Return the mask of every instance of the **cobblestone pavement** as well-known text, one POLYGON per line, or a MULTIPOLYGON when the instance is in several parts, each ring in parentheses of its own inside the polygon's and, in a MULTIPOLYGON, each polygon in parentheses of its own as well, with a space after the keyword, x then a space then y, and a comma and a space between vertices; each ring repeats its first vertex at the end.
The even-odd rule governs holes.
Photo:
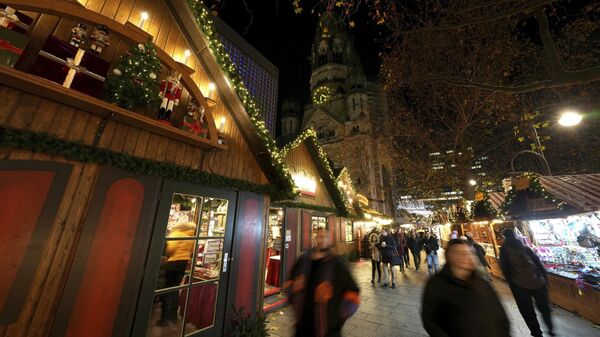
MULTIPOLYGON (((371 266, 370 261, 366 260, 351 264, 352 271, 361 291, 361 304, 357 312, 346 324, 343 331, 343 336, 377 337, 398 336, 415 337, 428 335, 422 326, 420 315, 420 307, 422 292, 428 276, 426 266, 422 265, 419 271, 415 271, 411 260, 411 269, 399 276, 396 268, 396 289, 374 287, 370 284, 371 274, 371 266)), ((553 317, 558 336, 595 337, 600 336, 600 328, 590 322, 562 309, 555 307, 553 311, 553 317)), ((528 329, 518 311, 514 300, 506 283, 498 279, 494 279, 493 284, 502 300, 511 322, 512 332, 513 337, 525 337, 530 335, 528 329)), ((282 337, 294 336, 294 320, 292 312, 288 306, 269 315, 269 325, 271 336, 282 337)), ((543 322, 539 316, 540 323, 544 330, 543 322)))

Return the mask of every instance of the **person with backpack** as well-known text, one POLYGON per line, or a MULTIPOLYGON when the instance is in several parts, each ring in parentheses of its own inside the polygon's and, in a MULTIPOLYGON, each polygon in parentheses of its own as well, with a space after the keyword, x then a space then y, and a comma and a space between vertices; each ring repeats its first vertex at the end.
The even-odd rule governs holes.
POLYGON ((534 299, 538 309, 541 313, 551 336, 555 336, 551 316, 551 310, 547 285, 548 284, 546 271, 539 258, 531 249, 523 244, 517 237, 513 229, 506 229, 503 233, 505 240, 504 244, 500 250, 499 263, 505 278, 510 287, 516 302, 517 306, 529 329, 533 337, 543 337, 543 333, 538 322, 533 304, 534 299))

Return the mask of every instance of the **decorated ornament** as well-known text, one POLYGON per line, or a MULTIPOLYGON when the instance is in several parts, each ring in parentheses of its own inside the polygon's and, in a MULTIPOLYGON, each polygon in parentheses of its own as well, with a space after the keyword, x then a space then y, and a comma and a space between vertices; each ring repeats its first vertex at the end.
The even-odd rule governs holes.
POLYGON ((0 27, 8 28, 12 28, 15 24, 15 22, 19 22, 20 21, 16 14, 16 10, 13 8, 8 6, 4 9, 0 9, 0 27))
POLYGON ((140 51, 145 51, 145 46, 142 44, 138 44, 138 49, 142 50, 140 51))
POLYGON ((520 191, 528 189, 530 186, 530 181, 529 177, 525 176, 519 176, 521 177, 514 178, 512 184, 513 185, 515 190, 518 191, 520 191))
POLYGON ((161 82, 160 90, 159 95, 162 99, 158 115, 158 119, 163 122, 167 124, 171 124, 170 119, 173 108, 178 105, 182 90, 181 84, 179 79, 181 75, 176 71, 172 71, 168 78, 161 82))
POLYGON ((109 46, 111 41, 110 34, 108 27, 104 25, 97 25, 90 36, 91 45, 90 43, 90 51, 96 55, 100 55, 105 47, 109 46))
POLYGON ((149 74, 149 78, 153 80, 155 80, 157 78, 156 74, 152 72, 152 73, 149 74))
POLYGON ((185 116, 180 126, 181 129, 190 133, 194 135, 199 136, 206 138, 208 133, 208 128, 203 122, 204 111, 204 107, 198 104, 198 103, 193 97, 187 107, 185 116))
POLYGON ((85 43, 85 41, 87 37, 87 27, 86 25, 82 23, 78 23, 76 27, 72 28, 71 33, 71 37, 69 41, 69 44, 78 48, 82 47, 85 43))
POLYGON ((122 75, 122 71, 120 69, 116 68, 114 69, 113 70, 113 74, 117 75, 115 76, 120 76, 122 75))

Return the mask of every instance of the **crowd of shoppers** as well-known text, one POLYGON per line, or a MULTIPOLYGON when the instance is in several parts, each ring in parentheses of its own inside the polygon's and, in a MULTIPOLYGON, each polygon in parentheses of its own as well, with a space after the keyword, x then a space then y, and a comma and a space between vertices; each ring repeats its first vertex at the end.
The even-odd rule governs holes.
MULTIPOLYGON (((439 271, 439 257, 440 243, 435 234, 428 232, 423 233, 381 230, 373 229, 368 235, 368 240, 372 265, 371 284, 375 285, 375 273, 382 289, 391 285, 392 289, 396 287, 394 267, 398 266, 401 273, 410 268, 410 253, 413 257, 414 268, 418 271, 421 263, 420 253, 424 250, 429 276, 423 295, 421 316, 424 328, 432 336, 449 337, 454 336, 469 337, 473 336, 500 337, 510 337, 510 323, 498 296, 490 283, 491 279, 488 270, 490 266, 485 257, 485 250, 473 238, 471 232, 459 238, 452 237, 445 248, 445 265, 439 271)), ((297 326, 296 336, 341 336, 342 325, 357 309, 360 302, 359 290, 344 262, 330 250, 329 231, 319 229, 315 238, 314 248, 299 259, 291 274, 290 301, 295 310, 297 326)), ((555 336, 548 294, 546 271, 535 253, 521 242, 512 229, 504 231, 505 241, 500 251, 500 266, 521 313, 533 337, 543 336, 535 311, 534 302, 541 314, 551 336, 555 336)))

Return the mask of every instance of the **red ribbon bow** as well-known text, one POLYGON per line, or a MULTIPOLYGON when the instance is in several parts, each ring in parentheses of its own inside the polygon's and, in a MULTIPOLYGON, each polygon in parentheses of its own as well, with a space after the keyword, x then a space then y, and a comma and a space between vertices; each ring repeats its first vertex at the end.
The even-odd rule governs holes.
POLYGON ((198 123, 197 122, 195 123, 183 122, 183 126, 189 128, 189 130, 192 134, 197 135, 201 133, 202 131, 202 126, 198 123))
POLYGON ((21 49, 11 44, 11 42, 7 40, 1 39, 0 40, 0 50, 7 50, 16 54, 20 55, 23 53, 23 49, 21 49))

